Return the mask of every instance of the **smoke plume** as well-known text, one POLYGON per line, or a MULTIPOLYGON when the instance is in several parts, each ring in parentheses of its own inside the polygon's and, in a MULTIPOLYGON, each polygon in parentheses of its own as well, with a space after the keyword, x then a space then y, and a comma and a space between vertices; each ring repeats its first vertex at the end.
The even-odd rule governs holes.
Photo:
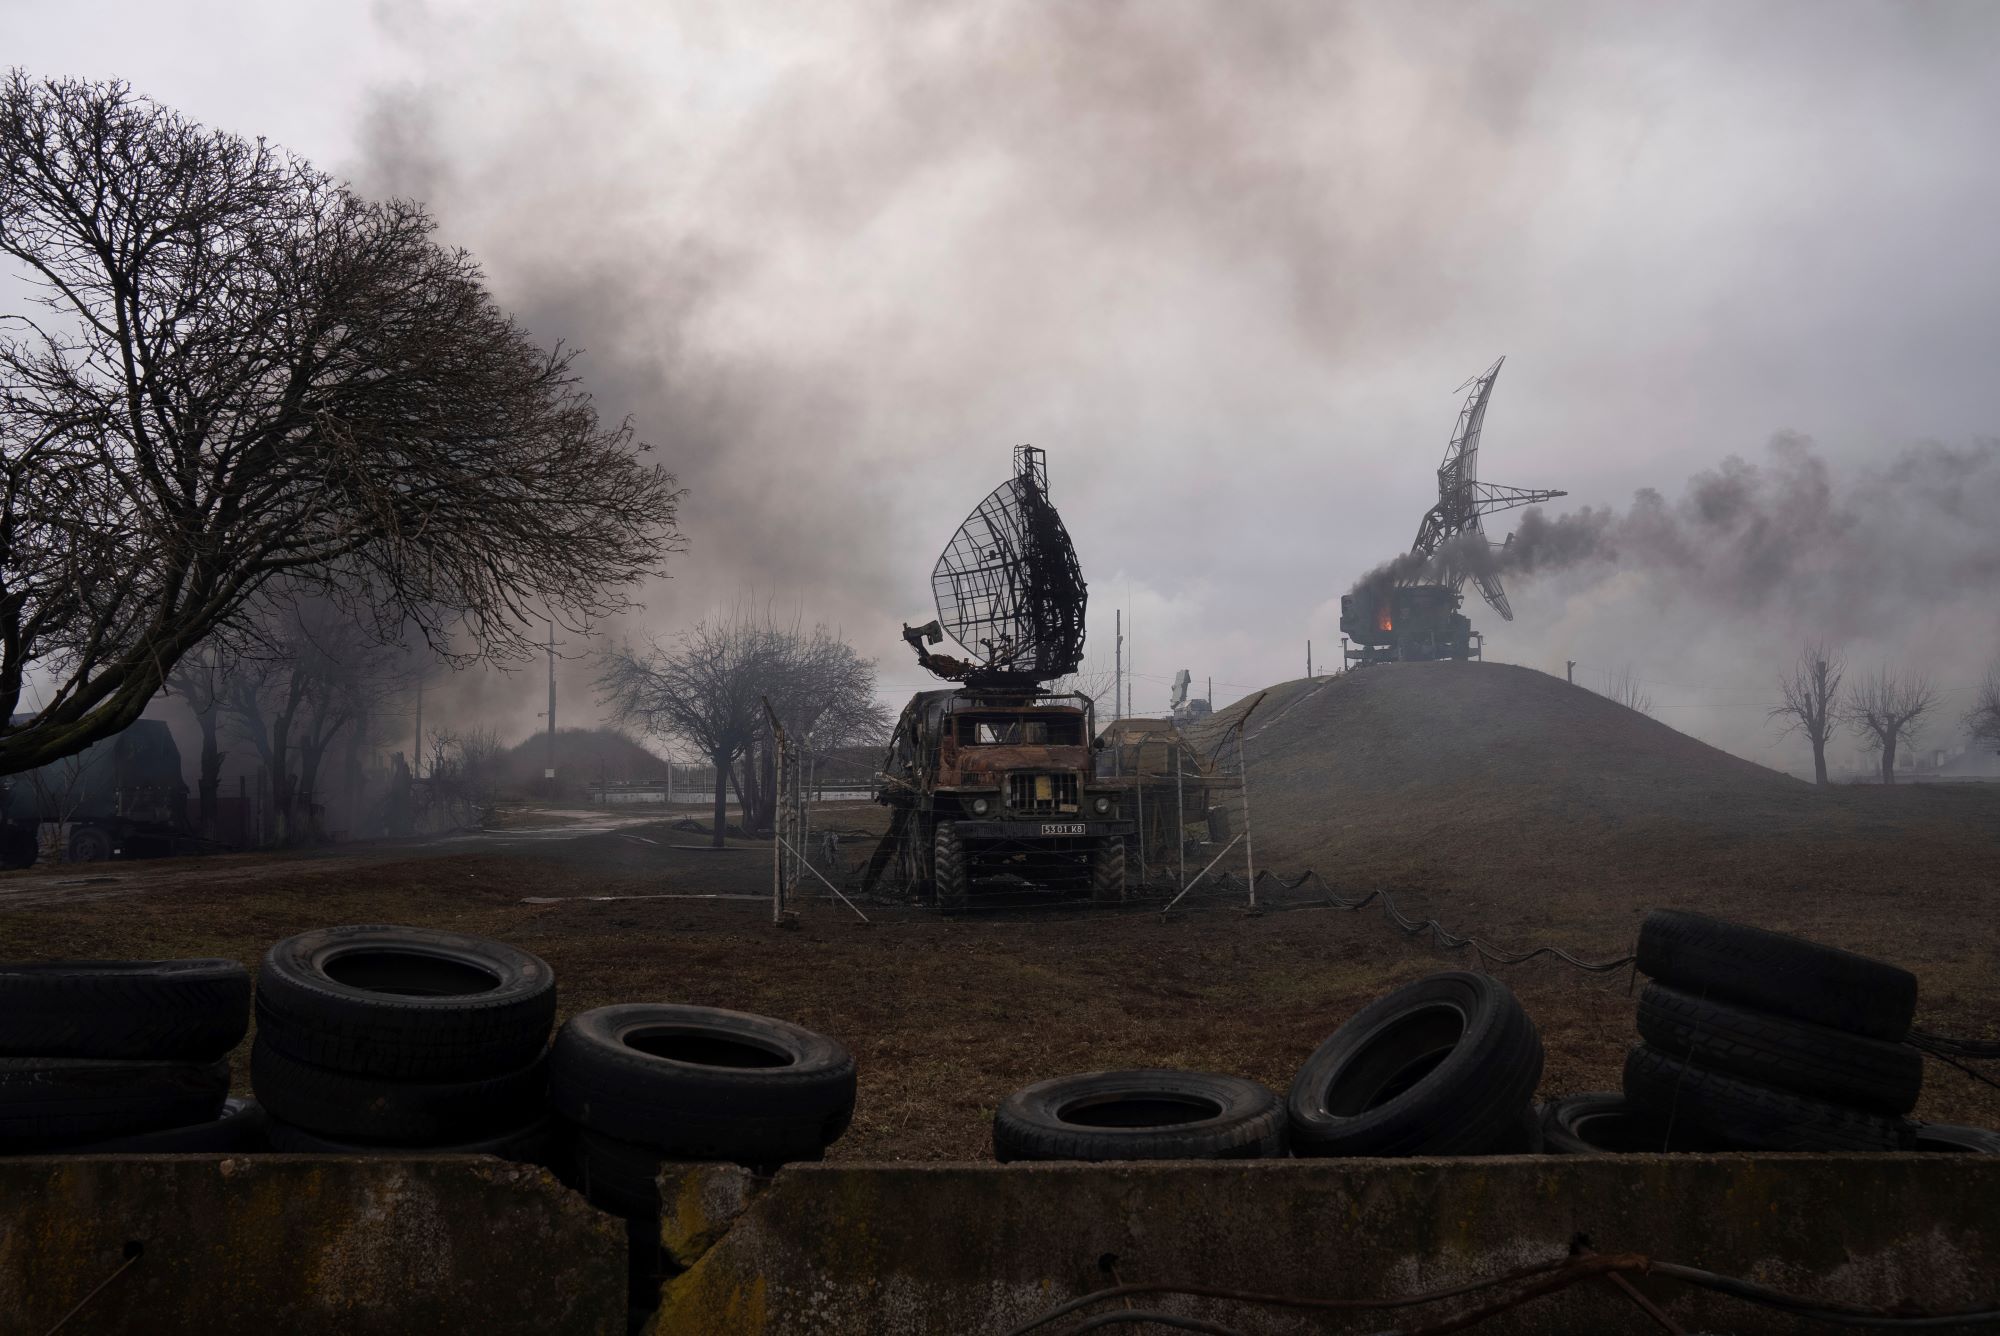
POLYGON ((1989 439, 1964 448, 1929 443, 1905 449, 1883 467, 1840 478, 1803 435, 1776 436, 1760 464, 1733 457, 1691 479, 1674 502, 1652 489, 1641 490, 1626 511, 1587 507, 1552 516, 1539 508, 1527 509, 1504 544, 1462 534, 1430 556, 1408 553, 1368 571, 1353 592, 1376 601, 1389 586, 1487 574, 1510 584, 1572 572, 1587 582, 1621 570, 1647 578, 1656 597, 1692 605, 1715 615, 1751 619, 1777 615, 1837 640, 1894 637, 1920 612, 1950 601, 1966 591, 2000 587, 2000 444, 1989 439))

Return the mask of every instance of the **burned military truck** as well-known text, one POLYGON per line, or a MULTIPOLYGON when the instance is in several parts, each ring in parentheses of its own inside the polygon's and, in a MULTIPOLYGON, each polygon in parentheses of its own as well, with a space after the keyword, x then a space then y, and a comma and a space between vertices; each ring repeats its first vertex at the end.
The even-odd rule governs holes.
POLYGON ((29 771, 0 778, 0 864, 13 869, 32 865, 45 852, 72 862, 163 856, 189 847, 191 832, 186 810, 188 789, 183 776, 179 751, 166 722, 143 719, 77 754, 29 771))
POLYGON ((1044 452, 1024 445, 1015 449, 1015 475, 986 498, 954 535, 932 573, 939 619, 903 633, 927 671, 962 686, 916 694, 900 716, 878 779, 876 799, 893 809, 890 828, 864 875, 864 890, 886 885, 951 909, 1018 891, 1087 894, 1108 902, 1125 896, 1127 820, 1122 819, 1118 790, 1097 780, 1094 704, 1087 695, 1048 691, 1048 682, 1074 671, 1082 657, 1086 588, 1068 535, 1048 498, 1044 452), (966 657, 932 651, 949 633, 966 657))

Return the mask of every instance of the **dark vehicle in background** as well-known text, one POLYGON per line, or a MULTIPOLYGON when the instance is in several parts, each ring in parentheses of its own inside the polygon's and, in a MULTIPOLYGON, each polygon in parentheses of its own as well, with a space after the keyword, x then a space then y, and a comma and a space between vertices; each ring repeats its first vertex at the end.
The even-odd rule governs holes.
POLYGON ((974 883, 1006 882, 1017 889, 1086 892, 1104 902, 1123 899, 1126 879, 1126 839, 1133 826, 1121 817, 1119 788, 1098 780, 1092 702, 1084 695, 966 689, 919 692, 901 714, 880 777, 877 799, 893 809, 890 843, 901 851, 901 877, 906 887, 948 909, 965 906, 974 883))
POLYGON ((70 862, 164 856, 187 846, 192 839, 180 753, 165 722, 142 719, 124 731, 96 743, 80 753, 27 772, 0 777, 0 863, 9 869, 31 866, 41 853, 53 850, 70 862))

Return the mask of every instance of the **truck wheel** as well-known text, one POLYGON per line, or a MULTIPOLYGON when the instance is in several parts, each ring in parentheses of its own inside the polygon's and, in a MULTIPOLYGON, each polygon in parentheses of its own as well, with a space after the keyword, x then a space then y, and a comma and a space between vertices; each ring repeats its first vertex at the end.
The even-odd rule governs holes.
POLYGON ((74 830, 69 838, 67 858, 70 862, 108 861, 112 855, 111 843, 108 833, 98 828, 85 826, 74 830))
POLYGON ((969 889, 969 873, 962 841, 953 822, 939 822, 934 837, 933 878, 937 904, 941 909, 962 909, 967 902, 969 889))
POLYGON ((1111 836, 1102 838, 1092 854, 1091 865, 1092 899, 1099 903, 1121 903, 1125 900, 1127 867, 1125 843, 1122 837, 1111 836))

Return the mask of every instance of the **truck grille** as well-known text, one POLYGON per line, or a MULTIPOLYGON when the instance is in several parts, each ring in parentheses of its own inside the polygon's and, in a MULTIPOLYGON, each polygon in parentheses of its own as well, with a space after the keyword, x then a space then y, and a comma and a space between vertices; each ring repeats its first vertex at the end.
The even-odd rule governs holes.
POLYGON ((1079 776, 1074 773, 1052 774, 1012 774, 1007 777, 1007 803, 1011 810, 1032 814, 1078 811, 1079 776))

